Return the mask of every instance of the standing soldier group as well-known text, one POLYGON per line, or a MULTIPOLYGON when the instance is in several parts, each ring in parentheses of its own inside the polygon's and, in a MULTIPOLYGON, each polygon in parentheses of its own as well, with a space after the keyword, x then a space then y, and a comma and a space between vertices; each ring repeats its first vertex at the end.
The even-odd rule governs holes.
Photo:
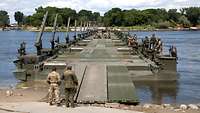
POLYGON ((163 47, 163 45, 161 39, 156 37, 155 34, 153 34, 150 39, 146 36, 144 40, 143 41, 143 46, 142 51, 143 49, 143 54, 147 57, 151 56, 151 59, 154 60, 155 60, 156 55, 162 55, 163 47), (151 54, 148 54, 149 53, 151 54))
POLYGON ((49 85, 49 105, 53 105, 54 103, 58 105, 58 106, 61 105, 60 94, 60 89, 61 81, 62 79, 64 83, 65 97, 65 103, 66 107, 69 107, 71 104, 71 107, 75 107, 74 102, 74 97, 77 89, 78 83, 78 81, 74 71, 72 71, 72 67, 70 66, 68 66, 64 71, 64 72, 61 78, 60 75, 56 70, 56 67, 53 67, 52 72, 49 73, 47 78, 47 82, 49 85))
POLYGON ((111 39, 111 34, 109 30, 105 30, 107 31, 103 31, 95 33, 94 39, 111 39))

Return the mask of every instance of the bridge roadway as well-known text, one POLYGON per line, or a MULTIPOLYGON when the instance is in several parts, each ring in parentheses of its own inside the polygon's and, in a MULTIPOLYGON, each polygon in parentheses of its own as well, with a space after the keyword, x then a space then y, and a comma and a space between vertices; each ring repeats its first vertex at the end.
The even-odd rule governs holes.
POLYGON ((118 40, 114 34, 111 34, 111 39, 94 39, 88 38, 92 41, 87 41, 87 46, 75 46, 72 48, 83 48, 78 51, 74 51, 70 52, 66 51, 65 53, 58 56, 54 61, 62 62, 66 62, 70 65, 72 65, 78 77, 79 83, 78 90, 75 98, 78 103, 103 103, 108 102, 131 103, 138 103, 139 101, 136 92, 134 84, 132 81, 131 76, 129 70, 144 71, 148 71, 148 65, 144 60, 140 59, 138 55, 131 55, 129 49, 131 49, 127 47, 119 40, 118 40))

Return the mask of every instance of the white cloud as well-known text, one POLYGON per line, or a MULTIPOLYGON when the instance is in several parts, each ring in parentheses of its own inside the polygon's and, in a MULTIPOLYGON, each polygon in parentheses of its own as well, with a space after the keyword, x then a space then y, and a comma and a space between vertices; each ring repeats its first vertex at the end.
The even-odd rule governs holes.
POLYGON ((124 9, 131 9, 135 8, 137 9, 156 8, 164 8, 168 9, 173 8, 177 8, 179 9, 183 7, 198 6, 200 6, 200 0, 2 0, 0 3, 0 10, 4 10, 8 11, 10 16, 11 16, 11 22, 14 22, 14 20, 13 16, 15 11, 22 11, 24 14, 29 15, 35 12, 35 8, 42 6, 46 7, 47 6, 54 6, 62 8, 64 7, 68 7, 74 9, 78 11, 82 9, 86 9, 99 12, 102 14, 110 9, 114 7, 118 7, 124 9))
POLYGON ((53 0, 51 1, 49 1, 43 5, 45 7, 49 6, 53 6, 61 8, 66 7, 78 10, 82 7, 83 7, 82 2, 78 0, 55 0, 57 1, 53 0))

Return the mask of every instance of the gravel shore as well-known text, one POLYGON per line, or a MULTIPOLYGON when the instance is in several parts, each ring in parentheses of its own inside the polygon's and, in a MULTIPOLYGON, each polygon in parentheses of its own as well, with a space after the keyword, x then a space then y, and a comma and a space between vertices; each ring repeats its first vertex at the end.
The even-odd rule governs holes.
POLYGON ((49 106, 48 103, 44 102, 45 97, 47 96, 48 90, 47 84, 41 84, 40 82, 39 86, 31 85, 31 84, 24 86, 20 88, 12 89, 0 89, 0 113, 52 113, 63 113, 65 112, 76 113, 119 113, 168 113, 200 113, 200 104, 186 104, 188 105, 182 104, 176 105, 175 103, 174 105, 168 104, 157 105, 155 104, 141 104, 136 106, 132 105, 127 105, 116 103, 96 104, 89 104, 91 105, 85 104, 78 104, 76 108, 71 109, 64 106, 59 107, 55 106, 49 106))

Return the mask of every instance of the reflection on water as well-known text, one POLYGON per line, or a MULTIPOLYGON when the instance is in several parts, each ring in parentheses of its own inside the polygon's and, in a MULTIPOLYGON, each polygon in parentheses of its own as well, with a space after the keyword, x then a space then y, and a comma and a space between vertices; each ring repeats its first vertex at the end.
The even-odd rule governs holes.
POLYGON ((147 78, 151 78, 149 79, 141 79, 146 77, 145 76, 141 77, 140 78, 140 79, 135 78, 134 77, 133 82, 136 88, 137 94, 139 98, 141 103, 146 103, 146 102, 158 104, 167 103, 177 103, 177 98, 179 90, 179 84, 178 82, 179 76, 176 71, 172 72, 173 71, 169 72, 165 70, 161 70, 159 73, 152 75, 147 78))
POLYGON ((154 81, 150 82, 134 82, 136 89, 137 89, 138 95, 140 99, 141 103, 147 102, 147 101, 151 103, 159 104, 164 103, 176 103, 176 98, 178 90, 178 82, 176 81, 167 81, 169 82, 165 81, 160 82, 158 81, 156 82, 154 81))

